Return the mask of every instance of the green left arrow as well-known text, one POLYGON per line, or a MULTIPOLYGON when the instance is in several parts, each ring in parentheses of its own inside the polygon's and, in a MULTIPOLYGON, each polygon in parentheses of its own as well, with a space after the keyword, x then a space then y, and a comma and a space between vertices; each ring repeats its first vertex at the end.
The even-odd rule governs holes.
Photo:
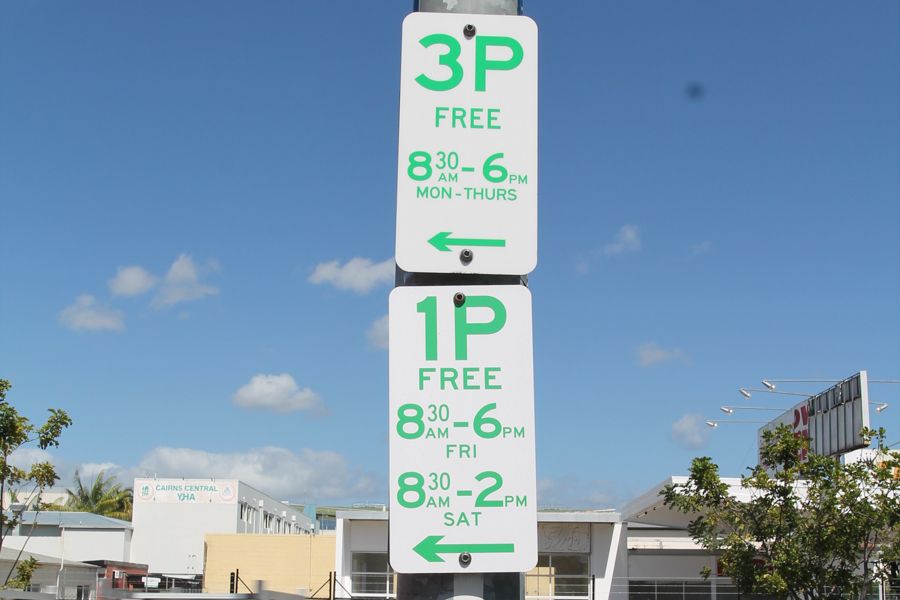
POLYGON ((438 250, 446 252, 451 250, 450 246, 470 246, 493 247, 506 247, 506 241, 502 239, 470 238, 450 238, 452 232, 439 232, 427 241, 438 250))
POLYGON ((436 535, 426 537, 412 549, 428 562, 446 562, 438 554, 452 553, 456 554, 466 552, 471 554, 478 553, 510 553, 514 552, 514 544, 510 543, 480 544, 438 544, 445 536, 436 535))

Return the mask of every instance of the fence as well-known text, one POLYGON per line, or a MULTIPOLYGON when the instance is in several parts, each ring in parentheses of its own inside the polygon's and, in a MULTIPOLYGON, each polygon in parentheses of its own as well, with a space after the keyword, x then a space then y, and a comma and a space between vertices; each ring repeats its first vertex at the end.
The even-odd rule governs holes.
POLYGON ((729 578, 711 577, 707 579, 699 578, 660 578, 652 579, 630 578, 614 578, 611 587, 610 600, 738 600, 737 591, 729 578))
MULTIPOLYGON (((337 598, 347 598, 355 600, 390 600, 396 598, 396 575, 392 573, 351 572, 351 589, 347 591, 333 572, 318 589, 302 594, 290 594, 266 590, 262 581, 255 584, 258 591, 251 593, 204 593, 138 592, 123 590, 102 590, 103 600, 333 600, 337 598)), ((608 600, 769 600, 763 596, 741 597, 729 578, 712 578, 706 579, 669 579, 613 578, 608 600)), ((596 594, 601 583, 590 576, 539 574, 526 574, 524 600, 595 600, 607 600, 596 594)), ((0 590, 0 600, 57 600, 55 594, 0 590)), ((866 600, 900 600, 900 589, 874 586, 866 600)))
MULTIPOLYGON (((662 578, 652 579, 630 578, 613 578, 609 600, 775 600, 766 596, 740 594, 729 578, 721 577, 711 577, 707 579, 662 578)), ((888 585, 882 586, 874 584, 866 596, 866 600, 900 600, 900 588, 892 588, 888 585)), ((847 599, 851 600, 849 595, 844 595, 847 599)))
POLYGON ((56 593, 29 592, 13 589, 0 589, 0 600, 56 600, 56 593))
POLYGON ((351 592, 353 598, 380 599, 396 598, 396 575, 392 572, 377 573, 367 572, 351 572, 351 592))
POLYGON ((596 586, 594 577, 579 575, 566 575, 547 573, 531 573, 525 575, 525 600, 593 600, 596 586))

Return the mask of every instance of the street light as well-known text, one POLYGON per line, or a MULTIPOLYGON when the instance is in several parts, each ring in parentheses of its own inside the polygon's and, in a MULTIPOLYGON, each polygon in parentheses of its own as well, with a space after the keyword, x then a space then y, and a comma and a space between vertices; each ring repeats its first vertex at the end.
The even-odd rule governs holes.
MULTIPOLYGON (((719 407, 722 412, 729 415, 733 414, 735 410, 748 410, 771 411, 785 411, 790 409, 785 408, 773 407, 743 406, 730 406, 724 405, 719 407)), ((875 404, 875 411, 881 413, 890 406, 888 403, 878 403, 870 402, 870 404, 875 404)))
POLYGON ((771 389, 738 388, 741 395, 748 399, 752 397, 753 392, 776 394, 782 395, 799 396, 809 398, 815 394, 782 391, 771 389))
POLYGON ((721 411, 727 414, 733 414, 735 410, 750 410, 773 411, 784 411, 789 410, 785 408, 771 407, 745 406, 720 406, 721 411))
POLYGON ((769 421, 751 420, 729 420, 725 421, 713 420, 706 421, 706 425, 712 428, 717 428, 721 424, 765 424, 769 421))
POLYGON ((777 386, 773 383, 765 379, 764 378, 761 382, 766 388, 770 390, 775 390, 777 386))
MULTIPOLYGON (((773 389, 775 383, 839 383, 844 380, 836 379, 767 379, 762 382, 766 385, 772 385, 773 389)), ((867 383, 872 384, 874 383, 878 384, 900 384, 900 380, 874 380, 870 379, 867 383)))

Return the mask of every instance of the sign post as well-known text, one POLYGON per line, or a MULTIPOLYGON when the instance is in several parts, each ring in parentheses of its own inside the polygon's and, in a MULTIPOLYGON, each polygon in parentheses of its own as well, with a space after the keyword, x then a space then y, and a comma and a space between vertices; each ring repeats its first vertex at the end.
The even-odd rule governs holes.
POLYGON ((389 302, 390 564, 401 576, 397 589, 399 599, 430 597, 452 577, 453 598, 478 599, 488 587, 532 569, 537 561, 537 539, 531 293, 523 284, 537 263, 537 26, 521 14, 521 0, 416 0, 416 11, 403 22, 398 160, 396 240, 397 286, 389 302))

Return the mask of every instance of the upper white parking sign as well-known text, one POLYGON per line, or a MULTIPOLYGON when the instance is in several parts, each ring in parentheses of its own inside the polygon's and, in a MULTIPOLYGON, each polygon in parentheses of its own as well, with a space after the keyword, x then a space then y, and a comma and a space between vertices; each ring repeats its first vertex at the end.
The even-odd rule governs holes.
POLYGON ((412 13, 403 22, 397 202, 396 263, 407 272, 527 275, 537 263, 537 26, 530 18, 514 16, 412 13))

